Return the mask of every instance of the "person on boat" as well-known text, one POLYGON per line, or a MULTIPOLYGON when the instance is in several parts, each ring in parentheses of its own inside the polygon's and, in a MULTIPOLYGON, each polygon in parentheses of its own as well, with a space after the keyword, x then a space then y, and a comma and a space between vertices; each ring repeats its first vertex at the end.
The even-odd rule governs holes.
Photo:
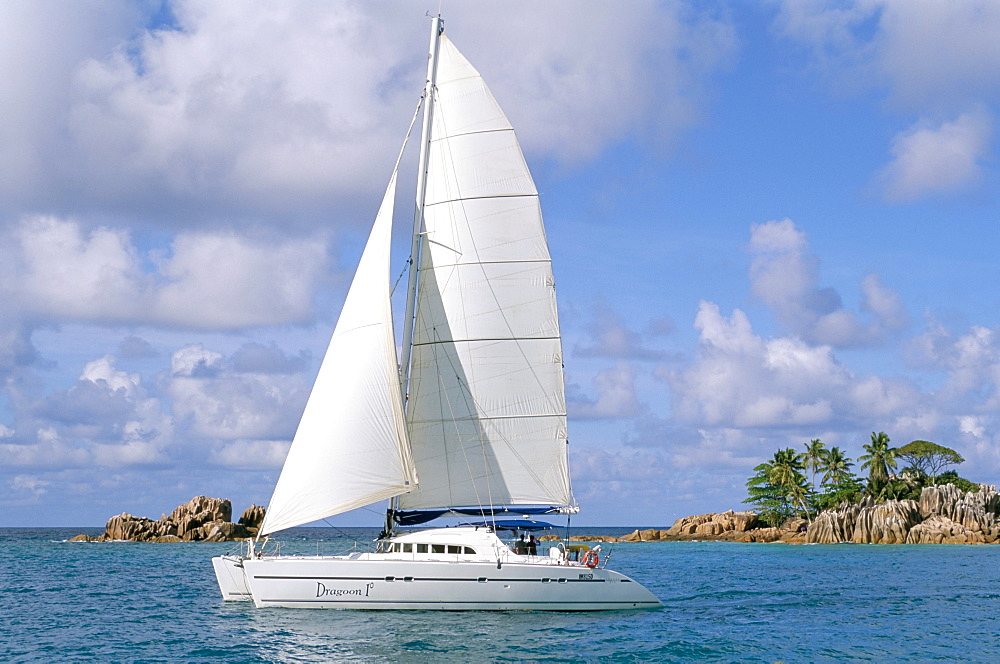
POLYGON ((537 555, 537 550, 538 540, 536 540, 535 536, 531 535, 529 540, 527 544, 527 554, 533 556, 537 555))
POLYGON ((521 555, 525 555, 528 551, 528 545, 525 541, 523 532, 521 533, 518 540, 515 543, 513 548, 515 553, 521 555))

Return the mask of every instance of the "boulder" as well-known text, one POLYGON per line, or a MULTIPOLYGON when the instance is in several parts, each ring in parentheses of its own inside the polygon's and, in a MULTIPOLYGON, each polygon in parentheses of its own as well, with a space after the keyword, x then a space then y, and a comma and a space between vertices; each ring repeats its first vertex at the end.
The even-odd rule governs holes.
MULTIPOLYGON (((170 515, 162 515, 158 521, 125 513, 113 517, 107 522, 104 535, 86 541, 122 540, 166 542, 191 541, 220 541, 239 540, 256 535, 264 516, 264 508, 255 505, 245 511, 238 524, 231 522, 232 508, 229 500, 201 496, 197 496, 186 503, 175 508, 170 515)), ((75 537, 73 541, 83 541, 75 537)))
POLYGON ((755 528, 758 522, 758 515, 751 511, 735 512, 731 510, 721 513, 712 513, 683 517, 677 520, 670 529, 660 535, 660 539, 694 539, 717 538, 729 533, 733 533, 725 539, 735 539, 742 533, 749 531, 755 528))
POLYGON ((1000 495, 993 486, 981 485, 978 491, 965 493, 953 485, 948 484, 938 486, 924 487, 919 502, 920 513, 925 519, 935 515, 945 517, 955 523, 960 524, 967 530, 988 535, 996 527, 1000 513, 1000 495))
POLYGON ((265 508, 261 506, 253 505, 244 511, 237 523, 249 529, 254 529, 254 535, 258 531, 264 519, 265 513, 265 508))
POLYGON ((905 543, 908 531, 922 520, 917 502, 912 500, 889 501, 860 509, 855 519, 854 531, 851 538, 851 542, 860 543, 891 544, 905 543))
POLYGON ((856 517, 861 508, 857 505, 849 505, 838 509, 822 512, 816 517, 806 534, 806 541, 810 543, 837 543, 850 541, 853 535, 856 517))
POLYGON ((781 540, 783 536, 790 533, 779 528, 773 527, 765 527, 748 531, 739 537, 736 541, 748 543, 755 542, 775 542, 781 540))
POLYGON ((933 514, 929 518, 911 528, 906 538, 906 543, 931 543, 976 544, 987 543, 986 539, 981 531, 974 531, 944 516, 933 514))

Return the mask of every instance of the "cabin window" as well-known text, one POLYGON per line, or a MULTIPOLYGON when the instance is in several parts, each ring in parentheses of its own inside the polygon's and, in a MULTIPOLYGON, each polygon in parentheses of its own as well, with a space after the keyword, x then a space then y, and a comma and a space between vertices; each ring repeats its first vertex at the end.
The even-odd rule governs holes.
POLYGON ((416 552, 419 553, 428 553, 428 544, 417 544, 416 547, 416 552))
POLYGON ((447 549, 447 553, 452 554, 462 554, 462 547, 455 545, 448 545, 447 549))
POLYGON ((401 544, 399 543, 394 543, 392 548, 393 552, 400 552, 401 550, 401 544))
POLYGON ((431 545, 431 552, 434 553, 445 553, 445 545, 436 544, 432 544, 434 545, 431 545))
POLYGON ((412 553, 412 549, 413 545, 410 543, 404 543, 402 546, 402 551, 408 553, 412 553))
POLYGON ((477 553, 476 552, 473 548, 469 547, 464 547, 464 553, 468 555, 474 555, 477 553))

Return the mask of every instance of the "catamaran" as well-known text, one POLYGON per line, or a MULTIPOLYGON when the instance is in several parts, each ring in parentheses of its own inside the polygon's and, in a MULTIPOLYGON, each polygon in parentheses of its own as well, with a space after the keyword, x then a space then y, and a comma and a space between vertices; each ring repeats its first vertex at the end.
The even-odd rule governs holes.
POLYGON ((550 256, 543 227, 538 194, 511 126, 478 72, 445 35, 441 17, 433 17, 425 88, 416 199, 401 353, 397 356, 390 299, 390 235, 400 154, 256 540, 240 555, 217 556, 212 562, 225 600, 251 600, 259 607, 452 610, 617 610, 661 607, 660 601, 640 583, 601 564, 600 549, 581 552, 565 545, 515 550, 497 535, 504 526, 525 532, 534 525, 525 515, 575 513, 567 459, 567 424, 561 341, 550 256), (278 555, 264 552, 270 534, 388 499, 385 527, 373 551, 337 555, 278 555), (405 530, 443 516, 477 520, 454 527, 405 530))

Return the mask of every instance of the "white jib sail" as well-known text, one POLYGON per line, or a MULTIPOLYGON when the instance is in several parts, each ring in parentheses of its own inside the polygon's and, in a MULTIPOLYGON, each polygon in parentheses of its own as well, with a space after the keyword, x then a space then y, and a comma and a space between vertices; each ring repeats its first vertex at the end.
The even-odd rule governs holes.
POLYGON ((561 345, 551 264, 536 190, 512 128, 477 71, 442 34, 430 148, 428 176, 407 419, 413 457, 420 477, 420 488, 399 498, 400 509, 482 505, 570 505, 566 441, 566 414, 561 345))
POLYGON ((394 496, 410 489, 417 480, 406 437, 390 303, 389 276, 391 224, 397 175, 394 171, 288 454, 261 527, 261 535, 301 525, 394 496))

